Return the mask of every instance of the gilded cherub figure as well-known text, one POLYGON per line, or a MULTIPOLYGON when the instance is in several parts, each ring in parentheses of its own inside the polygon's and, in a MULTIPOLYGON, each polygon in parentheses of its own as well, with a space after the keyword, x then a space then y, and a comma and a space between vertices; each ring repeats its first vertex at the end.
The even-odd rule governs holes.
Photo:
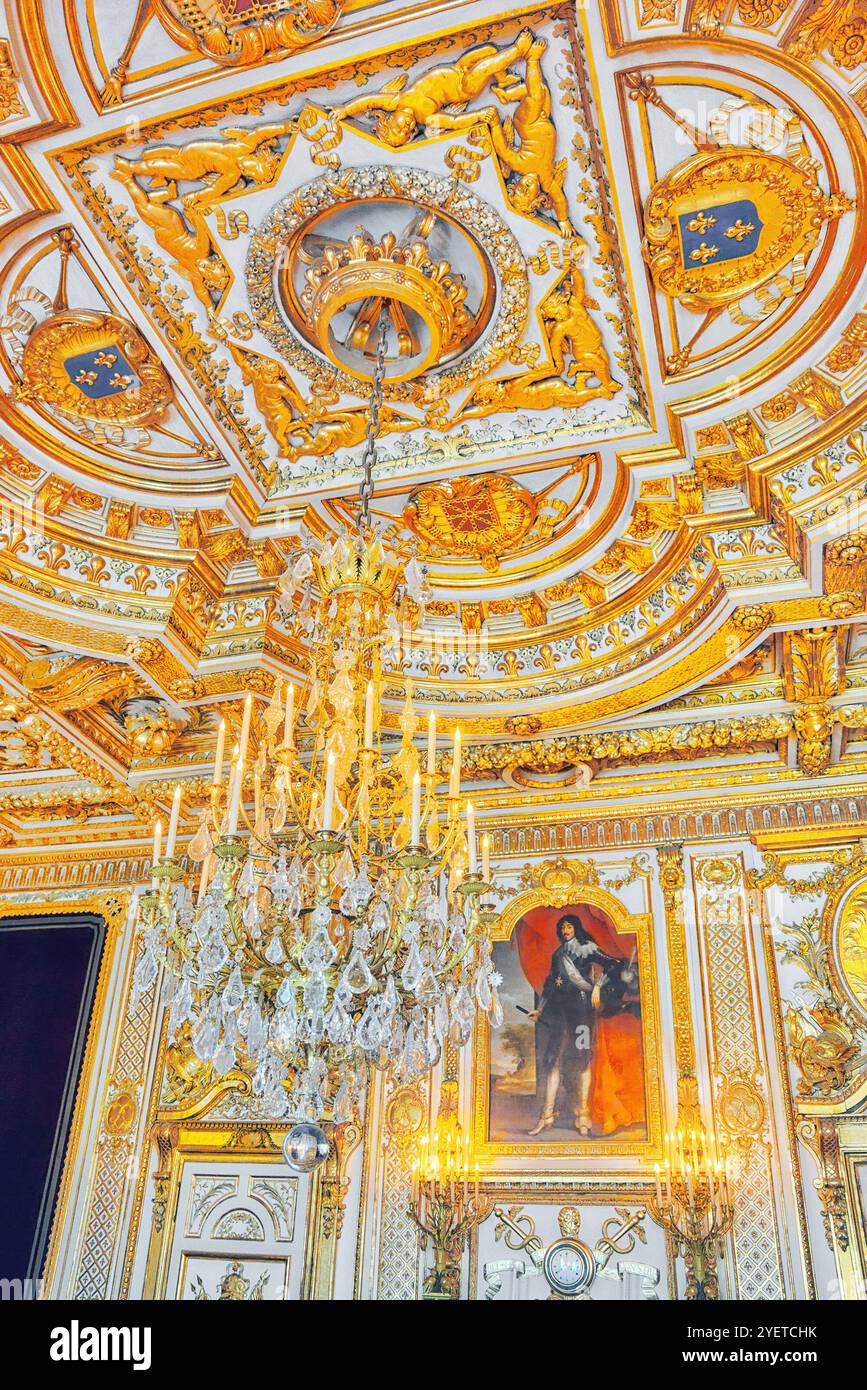
MULTIPOLYGON (((500 103, 518 102, 515 110, 504 126, 495 108, 489 107, 477 112, 468 113, 452 125, 465 127, 483 121, 487 124, 492 147, 504 168, 518 176, 508 186, 509 200, 517 212, 533 215, 548 197, 563 235, 572 235, 572 228, 564 188, 567 159, 556 160, 557 132, 551 117, 551 94, 541 70, 541 59, 547 47, 547 40, 534 38, 526 54, 524 79, 508 72, 502 81, 491 86, 500 103), (514 135, 519 138, 519 145, 513 143, 514 135)), ((435 117, 431 124, 439 125, 435 117)))
POLYGON ((545 410, 558 407, 574 408, 600 396, 610 397, 613 391, 586 385, 586 379, 590 372, 582 371, 580 382, 570 383, 557 376, 544 376, 533 372, 509 379, 483 382, 476 387, 469 399, 459 412, 453 423, 472 418, 483 418, 494 413, 524 410, 545 410))
POLYGON ((290 435, 300 435, 310 441, 311 433, 305 415, 307 406, 282 364, 270 358, 242 348, 230 341, 229 349, 241 369, 244 382, 252 387, 255 401, 277 446, 279 457, 293 457, 293 447, 290 443, 290 435))
POLYGON ((185 208, 206 207, 242 189, 248 184, 260 185, 268 183, 278 171, 280 156, 276 141, 291 130, 291 123, 284 121, 250 129, 226 128, 221 139, 196 140, 185 146, 161 145, 144 150, 137 160, 116 156, 116 176, 126 178, 127 171, 132 177, 149 179, 148 197, 156 190, 163 190, 161 201, 176 198, 178 181, 203 181, 206 187, 186 195, 184 200, 185 208))
POLYGON ((602 334, 588 312, 590 308, 598 309, 598 303, 586 294, 579 263, 587 247, 582 241, 573 244, 570 274, 546 299, 541 308, 543 318, 554 326, 549 333, 549 345, 554 366, 558 374, 563 374, 567 349, 573 360, 565 371, 568 377, 593 374, 598 378, 604 394, 613 395, 618 385, 612 380, 608 357, 603 344, 602 334))
POLYGON ((213 241, 204 219, 204 215, 193 206, 185 205, 187 220, 175 209, 167 205, 175 190, 171 185, 164 190, 147 193, 137 181, 130 161, 118 159, 113 174, 127 189, 130 197, 143 222, 152 228, 156 242, 175 262, 181 271, 190 281, 197 296, 208 308, 213 306, 212 294, 220 294, 228 282, 229 272, 213 241))
POLYGON ((395 148, 406 145, 436 117, 439 130, 465 128, 466 121, 457 114, 472 100, 479 97, 492 80, 504 74, 511 64, 529 53, 534 38, 529 30, 523 29, 512 44, 502 49, 490 44, 479 45, 462 54, 452 65, 430 68, 406 87, 407 76, 403 75, 387 84, 381 92, 356 98, 334 112, 339 119, 349 118, 373 112, 377 137, 395 148))

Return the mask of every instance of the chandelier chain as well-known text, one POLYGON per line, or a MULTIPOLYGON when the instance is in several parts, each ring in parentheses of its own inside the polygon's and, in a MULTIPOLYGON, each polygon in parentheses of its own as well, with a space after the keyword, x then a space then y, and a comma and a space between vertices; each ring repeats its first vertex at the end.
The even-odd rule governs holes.
POLYGON ((367 425, 365 444, 362 460, 362 477, 360 493, 359 528, 365 532, 370 526, 370 501, 373 490, 372 472, 376 459, 376 443, 380 428, 380 415, 383 398, 383 383, 387 337, 387 318, 384 312, 380 314, 376 359, 372 382, 370 413, 367 425))

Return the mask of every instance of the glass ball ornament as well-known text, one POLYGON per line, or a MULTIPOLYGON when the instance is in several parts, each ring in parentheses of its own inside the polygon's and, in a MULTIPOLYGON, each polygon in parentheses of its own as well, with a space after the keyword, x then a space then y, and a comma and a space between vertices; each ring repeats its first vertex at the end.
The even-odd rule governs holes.
POLYGON ((284 1158, 289 1168, 296 1172, 303 1173, 311 1172, 325 1160, 329 1151, 329 1141, 323 1130, 315 1124, 304 1122, 296 1125, 288 1132, 283 1142, 282 1150, 284 1158))

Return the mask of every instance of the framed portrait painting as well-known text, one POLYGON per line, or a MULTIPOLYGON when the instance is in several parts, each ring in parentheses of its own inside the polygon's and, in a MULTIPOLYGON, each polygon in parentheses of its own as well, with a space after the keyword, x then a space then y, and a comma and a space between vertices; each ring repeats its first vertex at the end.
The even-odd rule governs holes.
POLYGON ((632 1154, 649 1160, 658 1151, 660 1138, 659 1046, 652 926, 650 915, 631 913, 610 893, 581 879, 581 867, 560 863, 541 875, 538 885, 519 895, 505 908, 493 933, 493 964, 501 976, 502 1027, 494 1029, 482 1022, 477 1035, 475 1117, 476 1145, 489 1154, 575 1153, 632 1154))

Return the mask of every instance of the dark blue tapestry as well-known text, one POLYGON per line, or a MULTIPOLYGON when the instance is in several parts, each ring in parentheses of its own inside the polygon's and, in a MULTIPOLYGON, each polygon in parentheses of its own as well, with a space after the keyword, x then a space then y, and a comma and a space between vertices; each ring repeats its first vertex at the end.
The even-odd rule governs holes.
POLYGON ((80 914, 0 919, 0 1211, 0 1279, 36 1279, 42 1272, 104 940, 104 924, 100 918, 80 914))

